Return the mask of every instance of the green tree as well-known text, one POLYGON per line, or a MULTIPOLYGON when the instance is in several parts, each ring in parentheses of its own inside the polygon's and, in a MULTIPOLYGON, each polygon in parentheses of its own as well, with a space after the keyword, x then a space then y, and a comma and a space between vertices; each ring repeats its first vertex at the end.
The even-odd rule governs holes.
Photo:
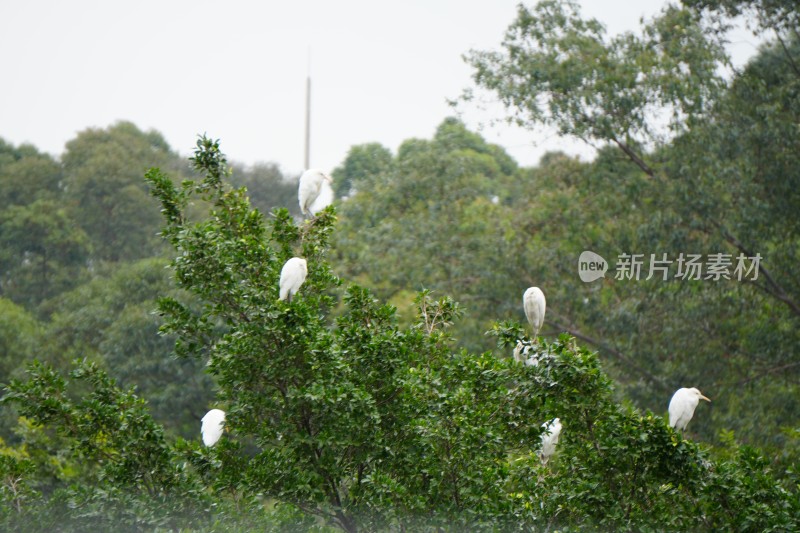
MULTIPOLYGON (((7 299, 0 298, 0 381, 5 384, 13 377, 21 377, 26 364, 41 354, 42 336, 42 326, 36 318, 20 306, 7 299)), ((17 415, 12 409, 0 410, 0 440, 10 441, 15 439, 11 429, 15 424, 17 415)))
POLYGON ((27 205, 38 199, 52 199, 59 195, 59 183, 62 177, 60 165, 48 155, 39 153, 35 148, 29 145, 23 145, 16 148, 0 139, 0 210, 12 205, 27 205))
POLYGON ((332 173, 334 181, 334 189, 338 198, 350 195, 353 191, 358 189, 360 182, 368 183, 376 179, 380 179, 390 171, 392 163, 392 156, 391 151, 378 143, 369 143, 351 147, 341 167, 337 167, 332 173))
MULTIPOLYGON (((186 183, 179 190, 158 170, 147 175, 167 217, 165 234, 182 253, 174 264, 180 285, 207 302, 202 313, 193 312, 175 298, 161 301, 167 330, 178 334, 180 353, 207 358, 219 385, 218 403, 226 408, 228 433, 219 449, 220 467, 214 483, 217 493, 257 492, 282 500, 345 530, 397 527, 505 527, 516 524, 637 529, 658 524, 674 530, 719 527, 791 527, 796 522, 797 496, 782 489, 757 460, 745 469, 735 461, 719 465, 727 474, 714 476, 715 467, 698 447, 669 430, 660 417, 619 406, 595 355, 579 348, 568 335, 539 347, 537 366, 521 366, 507 357, 453 350, 449 327, 461 312, 449 298, 434 301, 425 292, 417 299, 418 315, 411 328, 399 328, 393 308, 379 304, 366 290, 351 285, 344 294, 342 311, 332 324, 325 318, 334 304, 329 292, 338 285, 323 257, 332 222, 332 208, 299 227, 280 209, 267 227, 240 191, 224 188, 225 161, 216 142, 201 138, 194 160, 205 176, 201 184, 186 183), (309 278, 291 304, 277 299, 277 279, 284 260, 299 253, 310 261, 309 278), (535 454, 542 421, 561 416, 567 431, 555 471, 541 464, 535 454), (210 219, 190 224, 184 211, 191 194, 205 194, 214 206, 210 219), (725 513, 746 503, 780 509, 764 517, 725 513), (741 476, 755 473, 769 485, 756 496, 741 476), (255 443, 255 457, 244 460, 242 443, 255 443), (725 510, 708 519, 698 510, 716 506, 725 510), (725 483, 738 483, 738 492, 725 491, 725 483)), ((494 327, 501 348, 506 352, 523 333, 513 321, 494 327)))
MULTIPOLYGON (((55 527, 69 531, 87 529, 133 531, 145 528, 175 528, 178 523, 184 527, 204 522, 206 506, 195 477, 180 464, 180 454, 166 443, 162 428, 153 421, 147 410, 146 402, 128 390, 122 390, 96 365, 84 362, 75 364, 68 381, 50 367, 37 362, 29 365, 29 381, 12 380, 2 401, 13 403, 23 415, 43 424, 55 426, 69 443, 71 452, 88 463, 82 479, 73 480, 71 485, 60 488, 49 502, 29 502, 25 508, 18 504, 17 514, 7 518, 6 524, 13 528, 44 529, 55 527), (76 401, 73 396, 75 384, 83 384, 84 396, 76 401), (49 512, 41 513, 44 506, 49 512)), ((26 470, 17 473, 25 463, 10 466, 23 484, 30 481, 32 463, 28 461, 26 470)))
POLYGON ((39 199, 30 204, 10 206, 0 212, 0 289, 5 297, 32 309, 43 301, 77 285, 86 277, 85 266, 92 248, 87 235, 75 226, 65 207, 56 200, 39 199))
POLYGON ((177 168, 177 158, 160 134, 154 131, 143 132, 130 122, 120 122, 106 129, 88 129, 67 143, 66 150, 62 157, 65 195, 73 217, 92 240, 94 260, 108 261, 131 260, 150 256, 158 251, 160 243, 156 236, 159 220, 157 208, 150 203, 141 176, 150 166, 177 168))
POLYGON ((531 127, 541 124, 554 127, 560 134, 573 136, 594 144, 614 144, 649 174, 654 174, 653 163, 644 160, 641 148, 654 143, 663 144, 665 132, 659 125, 660 117, 670 117, 669 130, 680 131, 704 119, 725 83, 716 70, 726 59, 722 43, 703 27, 700 16, 688 10, 669 5, 661 15, 644 26, 640 36, 627 32, 606 40, 604 28, 598 21, 581 19, 577 4, 571 1, 545 0, 531 8, 520 5, 516 19, 507 30, 501 51, 473 51, 465 57, 474 70, 473 77, 477 86, 495 93, 506 107, 514 111, 513 120, 522 126, 531 127))
POLYGON ((113 273, 99 276, 75 289, 64 293, 48 304, 50 319, 45 332, 46 353, 50 354, 47 361, 56 368, 67 370, 72 360, 86 358, 99 364, 124 388, 135 387, 138 395, 147 399, 153 417, 171 432, 188 438, 195 436, 204 407, 212 396, 212 381, 202 373, 203 362, 175 358, 173 338, 159 336, 160 318, 155 314, 158 298, 174 291, 165 259, 145 259, 117 267, 113 273))
MULTIPOLYGON (((518 340, 529 340, 516 320, 495 324, 490 332, 501 352, 476 354, 456 348, 451 330, 462 311, 448 296, 435 300, 425 291, 416 298, 417 313, 411 326, 400 327, 394 307, 381 304, 365 289, 352 284, 341 294, 326 257, 335 217, 332 207, 298 226, 283 208, 267 221, 250 205, 242 189, 231 189, 223 182, 228 170, 217 143, 202 137, 193 160, 203 181, 184 181, 179 188, 157 168, 146 175, 167 222, 163 234, 178 252, 172 266, 181 291, 160 299, 165 332, 177 335, 176 352, 205 362, 218 387, 213 406, 226 410, 226 433, 214 448, 169 438, 149 414, 146 401, 118 387, 98 365, 77 360, 67 380, 49 365, 31 363, 26 381, 12 379, 1 402, 14 405, 35 425, 55 429, 84 468, 49 496, 35 490, 42 461, 24 461, 32 449, 7 450, 0 471, 24 491, 2 493, 4 526, 14 530, 32 524, 40 529, 135 528, 183 529, 311 527, 313 520, 348 531, 397 529, 430 530, 564 529, 569 530, 797 530, 800 505, 793 477, 782 486, 758 451, 737 446, 731 439, 723 450, 704 449, 671 430, 661 417, 620 404, 599 360, 568 335, 536 344, 536 365, 519 365, 507 353, 518 340), (308 259, 309 276, 291 303, 278 299, 278 278, 285 259, 298 254, 308 259), (545 465, 537 456, 543 423, 559 416, 564 427, 556 455, 545 465), (211 212, 195 220, 186 208, 198 196, 210 202, 211 212)), ((572 165, 552 155, 550 165, 572 165)), ((424 142, 408 146, 425 154, 424 142)))
MULTIPOLYGON (((788 442, 782 436, 797 414, 798 289, 793 274, 798 238, 794 214, 798 208, 795 156, 797 109, 796 41, 785 33, 777 45, 769 47, 728 85, 717 72, 727 61, 720 44, 723 36, 694 6, 745 6, 736 2, 686 3, 691 9, 666 8, 662 14, 643 26, 641 36, 628 33, 607 40, 599 22, 582 20, 572 2, 541 2, 531 9, 522 6, 499 52, 474 52, 468 56, 478 87, 495 92, 520 124, 532 127, 540 123, 602 147, 587 182, 573 196, 576 205, 597 217, 578 216, 582 226, 600 230, 583 233, 579 224, 571 234, 608 257, 624 252, 664 252, 675 258, 680 253, 725 253, 732 258, 761 256, 759 279, 740 282, 669 282, 654 284, 614 283, 608 279, 593 288, 573 286, 587 304, 582 307, 574 297, 556 305, 555 323, 597 346, 608 360, 623 363, 614 373, 631 397, 648 408, 663 409, 670 390, 701 379, 716 391, 714 418, 693 428, 711 439, 723 428, 733 429, 746 441, 782 448, 788 442), (758 406, 763 417, 741 417, 743 405, 758 406), (594 209, 606 189, 617 205, 604 202, 601 212, 594 209), (666 131, 655 115, 660 112, 673 117, 666 131)), ((554 240, 519 250, 522 257, 537 258, 559 241, 554 240)), ((753 3, 763 13, 787 13, 788 3, 753 3)), ((559 276, 559 294, 565 280, 559 276)), ((559 231, 550 223, 547 232, 559 231)))
MULTIPOLYGON (((482 333, 490 326, 490 317, 509 301, 507 294, 518 288, 520 297, 526 286, 510 287, 497 271, 505 266, 497 258, 511 258, 505 251, 505 228, 499 215, 504 209, 500 199, 507 201, 516 166, 513 160, 498 147, 488 143, 455 119, 446 119, 438 128, 432 140, 411 139, 404 142, 385 171, 356 179, 353 183, 356 192, 341 206, 342 220, 335 238, 334 252, 350 277, 375 288, 378 295, 401 307, 409 320, 413 314, 413 294, 425 288, 453 296, 468 306, 468 315, 454 333, 465 346, 478 351, 491 345, 482 333)), ((365 154, 354 150, 336 174, 348 172, 361 165, 365 154)))
POLYGON ((681 0, 682 4, 694 10, 706 12, 712 14, 714 19, 721 22, 722 31, 729 29, 729 18, 742 17, 755 33, 774 33, 779 41, 783 43, 784 38, 798 38, 797 29, 800 24, 800 11, 798 11, 796 3, 791 0, 681 0))
POLYGON ((20 368, 37 354, 37 349, 41 340, 41 324, 29 313, 23 308, 6 299, 0 299, 0 376, 10 377, 16 369, 20 368))
POLYGON ((82 279, 81 268, 88 255, 89 245, 85 235, 74 228, 74 224, 69 218, 60 197, 61 167, 51 156, 40 153, 31 145, 12 146, 0 140, 0 294, 32 310, 43 300, 73 286, 82 279))
POLYGON ((232 185, 238 187, 246 187, 252 205, 262 212, 267 213, 278 207, 286 207, 296 218, 301 216, 297 198, 298 177, 292 178, 285 176, 276 164, 258 164, 248 168, 232 165, 230 179, 232 185))

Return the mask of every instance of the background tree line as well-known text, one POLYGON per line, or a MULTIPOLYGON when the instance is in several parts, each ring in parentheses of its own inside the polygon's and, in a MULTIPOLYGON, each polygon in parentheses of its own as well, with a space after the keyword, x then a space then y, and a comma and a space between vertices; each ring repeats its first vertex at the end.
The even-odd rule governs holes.
POLYGON ((445 120, 430 139, 408 139, 394 152, 378 144, 355 146, 334 173, 337 209, 304 226, 296 200, 296 180, 273 165, 228 166, 215 144, 203 138, 190 165, 157 134, 124 122, 79 133, 57 160, 30 147, 0 143, 0 374, 7 386, 0 427, 3 520, 43 529, 65 515, 79 525, 120 523, 167 527, 185 522, 204 529, 299 523, 355 530, 418 524, 543 528, 782 529, 799 515, 797 486, 800 281, 797 276, 800 136, 800 50, 796 7, 787 2, 686 2, 645 25, 641 34, 609 38, 570 3, 548 1, 520 10, 499 50, 468 53, 478 87, 495 94, 522 125, 546 124, 600 147, 592 162, 552 152, 527 169, 454 118, 445 120), (577 275, 577 257, 590 249, 612 261, 621 253, 743 253, 763 256, 759 280, 679 280, 662 281, 602 280, 584 284, 577 275), (548 298, 543 366, 525 370, 509 360, 522 316, 521 294, 530 285, 542 286, 548 298), (774 37, 743 70, 721 77, 725 18, 745 12, 756 30, 774 37), (669 432, 660 418, 674 389, 697 385, 714 400, 689 425, 693 444, 669 432), (316 260, 302 302, 282 308, 269 299, 277 271, 290 251, 316 260), (199 446, 199 417, 217 404, 228 410, 232 436, 210 451, 199 446), (542 423, 556 415, 565 421, 563 449, 548 468, 534 454, 542 423), (452 326, 430 327, 426 305, 452 326), (50 506, 47 518, 24 513, 44 501, 50 506), (654 110, 672 113, 666 124, 654 110))

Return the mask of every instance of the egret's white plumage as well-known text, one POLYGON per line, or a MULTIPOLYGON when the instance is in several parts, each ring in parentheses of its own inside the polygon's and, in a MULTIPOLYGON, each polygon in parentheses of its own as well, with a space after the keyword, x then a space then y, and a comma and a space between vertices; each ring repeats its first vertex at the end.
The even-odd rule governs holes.
POLYGON ((524 343, 519 339, 513 351, 513 357, 515 361, 522 363, 524 360, 528 350, 528 345, 524 343))
POLYGON ((533 332, 533 338, 535 339, 544 322, 546 303, 545 297, 542 291, 537 287, 530 287, 525 292, 523 296, 523 306, 526 317, 532 328, 533 332))
POLYGON ((307 276, 307 262, 305 258, 293 257, 286 262, 282 268, 279 283, 280 294, 279 296, 280 300, 290 300, 296 294, 300 287, 304 282, 307 276))
POLYGON ((220 438, 223 432, 225 419, 225 412, 219 409, 212 409, 205 414, 201 420, 201 433, 204 444, 209 447, 214 445, 220 438))
POLYGON ((562 426, 559 418, 555 418, 549 422, 542 424, 544 431, 541 436, 541 446, 540 457, 545 464, 555 452, 555 447, 558 442, 562 426))
POLYGON ((538 366, 538 358, 530 342, 526 341, 518 340, 517 344, 513 351, 513 356, 514 360, 527 366, 538 366), (529 354, 532 354, 529 358, 529 354))
POLYGON ((670 426, 683 432, 692 418, 695 410, 699 403, 699 400, 702 399, 710 402, 711 400, 703 395, 697 388, 681 388, 676 391, 672 397, 669 404, 669 422, 670 426))
POLYGON ((332 178, 318 169, 308 169, 300 176, 298 191, 298 198, 300 207, 303 214, 314 215, 332 203, 334 198, 334 192, 332 186, 332 178))

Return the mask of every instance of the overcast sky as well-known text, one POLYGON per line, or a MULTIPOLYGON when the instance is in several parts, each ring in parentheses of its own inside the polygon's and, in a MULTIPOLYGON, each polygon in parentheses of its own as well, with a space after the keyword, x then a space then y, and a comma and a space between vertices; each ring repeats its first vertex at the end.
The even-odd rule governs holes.
MULTIPOLYGON (((189 155, 199 133, 219 138, 228 159, 246 164, 277 162, 285 172, 300 173, 303 163, 306 76, 310 69, 312 80, 311 165, 330 171, 341 163, 351 145, 378 141, 394 152, 402 141, 412 137, 429 138, 443 119, 455 112, 446 104, 470 84, 470 69, 460 57, 468 50, 498 48, 506 27, 513 21, 518 0, 412 0, 388 2, 375 0, 221 1, 199 0, 25 0, 0 0, 0 49, 4 52, 0 89, 0 137, 14 144, 29 143, 58 157, 66 142, 88 127, 104 128, 118 120, 130 120, 143 130, 158 129, 175 151, 189 155)), ((583 15, 601 20, 611 34, 638 28, 639 17, 651 18, 667 3, 663 0, 582 0, 583 15)), ((487 125, 480 133, 502 146, 522 165, 535 165, 545 149, 560 147, 579 154, 579 145, 546 135, 487 125)), ((489 113, 462 107, 464 121, 474 130, 492 118, 489 113)), ((742 59, 755 53, 755 39, 743 32, 735 44, 735 54, 742 59)))

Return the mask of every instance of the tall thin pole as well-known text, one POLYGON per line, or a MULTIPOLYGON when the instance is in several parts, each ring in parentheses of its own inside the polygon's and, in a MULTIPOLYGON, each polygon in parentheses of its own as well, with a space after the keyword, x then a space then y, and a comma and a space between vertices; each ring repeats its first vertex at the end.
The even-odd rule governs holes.
POLYGON ((310 64, 310 49, 309 47, 308 58, 308 68, 306 88, 306 110, 305 133, 305 139, 304 168, 306 169, 310 168, 310 126, 311 104, 311 87, 310 64))

